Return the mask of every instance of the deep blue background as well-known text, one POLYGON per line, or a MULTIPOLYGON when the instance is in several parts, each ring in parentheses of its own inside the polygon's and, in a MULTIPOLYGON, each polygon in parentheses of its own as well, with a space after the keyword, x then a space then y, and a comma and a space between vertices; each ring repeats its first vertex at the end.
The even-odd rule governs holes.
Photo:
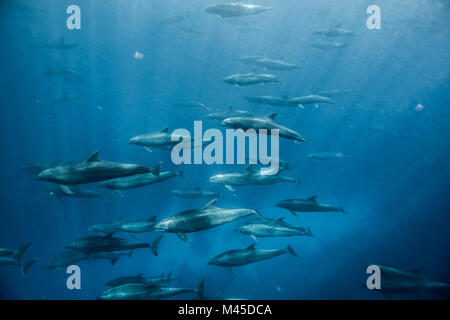
MULTIPOLYGON (((421 267, 426 278, 450 283, 449 162, 449 122, 450 118, 448 17, 450 9, 446 1, 258 0, 258 4, 273 5, 272 11, 230 22, 203 12, 205 6, 215 1, 138 0, 132 1, 43 0, 39 1, 4 0, 0 2, 0 90, 1 96, 0 119, 0 247, 17 248, 30 240, 34 243, 25 256, 42 259, 22 280, 17 267, 1 267, 0 272, 0 297, 11 299, 94 299, 105 288, 104 284, 114 277, 142 273, 152 275, 172 270, 184 279, 175 286, 194 287, 201 278, 206 277, 206 295, 213 295, 221 291, 224 297, 266 299, 366 299, 383 297, 362 288, 367 265, 374 263, 396 264, 406 269, 421 267), (41 161, 82 161, 97 149, 103 159, 152 165, 163 159, 163 169, 177 169, 171 162, 169 152, 150 152, 126 142, 133 136, 162 129, 191 128, 194 120, 204 119, 205 112, 199 109, 183 110, 173 104, 196 99, 217 110, 225 110, 229 105, 261 115, 279 111, 278 121, 304 134, 314 144, 297 144, 282 139, 280 157, 292 163, 294 169, 287 174, 302 180, 302 185, 285 184, 238 188, 238 197, 207 181, 212 174, 238 169, 243 166, 184 166, 185 177, 126 192, 124 197, 112 196, 107 199, 55 199, 44 192, 45 183, 35 181, 22 168, 28 164, 41 161), (237 277, 224 269, 206 265, 212 257, 226 250, 245 247, 252 243, 251 238, 233 231, 242 221, 191 235, 192 243, 185 243, 169 233, 161 242, 160 255, 156 258, 147 250, 138 250, 131 259, 123 258, 112 268, 107 261, 82 262, 82 291, 66 290, 64 272, 41 272, 40 267, 47 259, 60 252, 69 241, 87 235, 87 226, 123 216, 127 219, 140 219, 152 216, 165 217, 185 209, 202 207, 206 201, 178 199, 168 194, 172 187, 197 186, 226 192, 218 206, 256 208, 265 216, 276 218, 285 216, 290 223, 311 226, 315 238, 262 239, 256 246, 263 248, 283 248, 290 242, 301 257, 286 256, 239 268, 237 277), (303 67, 294 71, 274 72, 284 83, 237 88, 221 81, 227 75, 251 70, 238 61, 239 56, 256 54, 299 64, 303 67), (303 95, 334 88, 352 88, 356 93, 336 98, 335 105, 323 104, 317 109, 310 105, 304 110, 247 104, 242 95, 303 95), (316 194, 322 202, 343 206, 349 214, 302 214, 298 219, 274 205, 284 198, 307 197, 316 194), (322 51, 307 46, 318 38, 311 33, 316 29, 338 25, 356 32, 348 48, 322 51), (81 83, 66 83, 58 77, 48 78, 41 73, 59 63, 78 72, 86 80, 81 83), (160 20, 177 14, 189 14, 191 23, 204 34, 188 34, 176 27, 161 24, 160 20), (365 9, 372 3, 380 4, 382 12, 382 30, 367 30, 365 9), (66 6, 77 3, 82 9, 82 30, 66 30, 66 6), (343 159, 317 163, 305 158, 309 152, 341 151, 347 156, 343 159), (38 48, 39 43, 54 41, 60 37, 80 45, 71 51, 38 48), (82 95, 81 99, 64 105, 51 102, 65 93, 82 95), (142 61, 132 58, 136 50, 146 55, 142 61), (425 107, 420 113, 413 109, 419 102, 425 107), (374 126, 386 128, 386 132, 374 131, 374 126)), ((204 120, 203 127, 220 127, 216 121, 204 120)), ((155 234, 139 235, 141 241, 152 241, 155 234)), ((437 297, 426 294, 412 297, 433 298, 437 297)))

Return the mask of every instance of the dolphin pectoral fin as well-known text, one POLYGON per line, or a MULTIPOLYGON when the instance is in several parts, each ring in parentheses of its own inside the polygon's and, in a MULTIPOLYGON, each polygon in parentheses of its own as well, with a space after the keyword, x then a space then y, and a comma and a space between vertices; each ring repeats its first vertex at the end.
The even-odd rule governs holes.
POLYGON ((235 189, 233 189, 233 187, 229 185, 225 185, 225 188, 231 192, 235 193, 235 189))
POLYGON ((119 257, 114 258, 110 259, 110 262, 113 267, 117 261, 118 261, 119 257))
POLYGON ((154 152, 148 147, 144 147, 145 150, 151 153, 154 152))
POLYGON ((298 216, 295 211, 291 210, 288 211, 292 212, 290 213, 296 217, 298 217, 298 216))
POLYGON ((155 256, 158 256, 158 249, 160 242, 163 237, 163 235, 162 235, 157 238, 150 244, 150 248, 152 252, 155 256))
POLYGON ((301 109, 305 109, 305 108, 302 104, 298 104, 298 107, 301 109))
POLYGON ((252 235, 251 234, 251 238, 256 242, 258 242, 258 240, 256 236, 252 235))
POLYGON ((227 266, 226 269, 230 272, 235 275, 237 275, 237 272, 233 269, 231 267, 227 266))
POLYGON ((74 194, 70 188, 66 185, 59 185, 62 191, 67 194, 71 195, 75 195, 74 194))
POLYGON ((190 239, 185 235, 187 234, 179 232, 175 234, 182 240, 186 242, 190 242, 190 239))

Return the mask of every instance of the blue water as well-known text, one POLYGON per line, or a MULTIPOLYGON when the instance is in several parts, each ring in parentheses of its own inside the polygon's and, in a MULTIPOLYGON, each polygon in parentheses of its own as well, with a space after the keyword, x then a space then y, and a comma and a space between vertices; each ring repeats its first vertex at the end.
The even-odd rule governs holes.
MULTIPOLYGON (((0 88, 1 96, 0 119, 0 248, 17 248, 28 242, 33 242, 25 257, 40 259, 22 279, 17 266, 2 266, 0 270, 0 298, 9 299, 94 299, 106 288, 104 283, 116 277, 141 273, 149 276, 171 271, 183 280, 173 286, 193 288, 201 278, 206 278, 205 295, 212 296, 219 292, 226 298, 267 299, 384 299, 382 295, 363 288, 367 266, 374 263, 394 264, 408 270, 421 267, 424 277, 450 284, 449 197, 450 171, 450 110, 449 29, 447 20, 450 8, 446 1, 258 0, 257 4, 274 6, 273 10, 229 22, 204 12, 205 6, 215 1, 171 1, 3 0, 0 4, 0 88), (191 242, 185 243, 172 234, 164 235, 157 258, 146 249, 136 250, 132 258, 121 258, 113 268, 107 260, 81 262, 82 290, 67 290, 65 271, 40 271, 44 262, 63 250, 70 241, 88 235, 87 226, 122 217, 127 220, 169 216, 183 210, 202 207, 208 200, 183 200, 170 195, 169 191, 176 187, 198 186, 226 193, 217 205, 227 208, 256 208, 265 216, 273 218, 285 217, 289 223, 312 227, 315 237, 269 238, 258 241, 257 248, 284 248, 290 243, 300 257, 287 255, 238 268, 235 276, 224 268, 206 265, 211 258, 227 250, 247 247, 253 240, 233 230, 245 220, 189 235, 191 242), (278 121, 299 132, 314 143, 300 145, 284 139, 280 140, 280 158, 290 162, 294 168, 284 174, 300 179, 302 184, 238 187, 236 197, 221 186, 207 183, 212 174, 242 169, 243 165, 173 165, 168 151, 149 152, 127 142, 132 136, 160 130, 165 127, 193 129, 193 120, 203 120, 204 128, 223 128, 215 121, 206 119, 206 111, 199 109, 182 109, 173 105, 190 100, 199 101, 218 111, 232 106, 260 115, 279 112, 278 121), (23 168, 29 164, 45 161, 83 161, 96 150, 101 150, 101 159, 152 166, 163 160, 163 171, 184 169, 185 176, 137 189, 124 191, 124 197, 112 195, 106 199, 58 199, 43 191, 49 184, 35 180, 23 168), (238 88, 221 81, 229 74, 250 72, 251 68, 237 59, 245 55, 259 55, 302 65, 301 69, 290 71, 267 71, 281 78, 282 84, 266 84, 238 88), (247 95, 298 96, 329 89, 354 89, 355 93, 333 98, 337 104, 308 105, 304 110, 246 103, 242 96, 247 95), (316 194, 321 201, 345 208, 348 213, 301 214, 297 219, 287 211, 274 206, 280 199, 305 198, 316 194), (338 25, 357 33, 343 49, 320 50, 307 46, 317 38, 312 31, 338 25), (61 77, 46 77, 42 72, 59 64, 76 71, 84 82, 64 82, 61 77), (173 25, 162 25, 161 19, 189 13, 188 22, 202 34, 187 33, 173 25), (82 14, 82 30, 67 30, 65 23, 69 4, 79 4, 82 14), (366 7, 375 3, 381 7, 382 30, 366 29, 366 7), (305 158, 310 152, 342 151, 346 158, 317 162, 305 158), (60 39, 80 45, 66 51, 43 48, 38 45, 60 39), (64 104, 51 102, 65 94, 76 94, 81 98, 64 104), (133 59, 135 51, 145 54, 143 60, 133 59), (419 111, 414 110, 419 103, 425 107, 419 111)), ((149 242, 156 238, 156 233, 137 235, 140 241, 149 242)), ((399 298, 439 298, 433 292, 399 298)), ((97 191, 96 183, 87 186, 97 191)), ((194 298, 189 294, 178 298, 194 298)))

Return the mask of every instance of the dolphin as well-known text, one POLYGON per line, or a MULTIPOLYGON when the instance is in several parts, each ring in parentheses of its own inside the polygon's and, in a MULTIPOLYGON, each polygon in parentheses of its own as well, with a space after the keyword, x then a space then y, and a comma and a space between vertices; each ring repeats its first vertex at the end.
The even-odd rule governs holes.
POLYGON ((263 220, 259 219, 251 220, 240 226, 234 231, 249 235, 252 237, 254 241, 257 241, 257 237, 279 237, 302 236, 313 236, 310 228, 298 227, 285 222, 283 217, 276 220, 268 219, 263 220))
POLYGON ((80 44, 76 43, 66 43, 64 39, 61 36, 58 40, 49 42, 47 43, 43 43, 39 44, 39 47, 44 48, 54 49, 58 50, 62 50, 71 49, 76 47, 80 44))
POLYGON ((260 170, 255 170, 252 165, 248 165, 244 170, 240 171, 218 174, 214 175, 209 178, 209 182, 221 184, 225 186, 229 191, 234 192, 233 186, 254 185, 265 185, 283 182, 300 183, 299 181, 290 177, 282 176, 277 174, 273 174, 270 169, 263 168, 260 170))
POLYGON ((243 56, 239 58, 239 62, 240 61, 247 64, 254 64, 256 60, 264 59, 264 57, 259 56, 255 55, 252 55, 248 56, 243 56))
POLYGON ((324 41, 322 42, 314 42, 309 44, 309 46, 318 49, 329 49, 344 48, 348 46, 348 44, 341 42, 324 41))
POLYGON ((146 277, 141 273, 135 276, 126 276, 117 278, 112 280, 105 284, 108 286, 111 287, 116 287, 120 285, 131 283, 141 283, 150 285, 152 284, 159 285, 172 282, 173 281, 178 280, 180 279, 171 278, 171 272, 166 276, 164 273, 158 276, 146 277))
POLYGON ((262 59, 257 59, 252 62, 254 65, 263 67, 266 69, 276 70, 280 71, 285 70, 292 70, 300 68, 300 66, 293 64, 284 62, 280 60, 271 59, 265 58, 260 58, 262 59))
POLYGON ((133 234, 138 233, 153 232, 154 225, 156 224, 156 216, 152 216, 151 218, 142 220, 137 220, 125 222, 124 221, 120 227, 119 231, 125 232, 133 234))
POLYGON ((328 90, 318 91, 314 94, 316 95, 333 98, 332 97, 342 96, 355 92, 355 90, 351 89, 335 89, 331 90, 328 90))
POLYGON ((344 37, 353 36, 355 35, 352 31, 336 26, 338 27, 330 28, 325 28, 319 29, 313 32, 314 34, 319 35, 325 38, 336 37, 344 37))
POLYGON ((52 161, 50 162, 41 162, 30 164, 24 167, 24 170, 30 174, 32 175, 36 175, 45 170, 46 169, 47 169, 58 166, 58 165, 63 164, 60 162, 52 161))
POLYGON ((174 189, 170 191, 171 194, 178 197, 182 198, 191 199, 210 198, 215 197, 213 198, 223 197, 223 193, 219 193, 211 191, 205 190, 201 190, 198 186, 192 189, 174 189))
POLYGON ((90 254, 94 252, 102 252, 123 251, 127 251, 142 248, 150 248, 153 254, 156 256, 158 255, 158 247, 161 240, 162 236, 161 236, 154 240, 151 244, 147 243, 139 243, 129 240, 121 238, 114 238, 112 233, 105 236, 92 236, 78 239, 70 243, 65 247, 68 249, 78 250, 90 254))
POLYGON ((0 248, 0 266, 5 265, 17 265, 21 267, 21 276, 24 277, 30 268, 38 259, 23 260, 23 256, 27 250, 31 243, 27 243, 18 249, 10 249, 0 248))
POLYGON ((186 235, 186 233, 196 232, 208 229, 238 220, 253 214, 259 217, 261 217, 256 210, 248 209, 227 209, 216 207, 217 198, 205 204, 205 206, 200 209, 187 210, 166 218, 158 222, 154 227, 154 232, 165 232, 176 233, 179 238, 184 241, 189 241, 186 235))
POLYGON ((97 252, 86 252, 75 250, 66 250, 61 253, 55 256, 45 263, 41 270, 45 271, 54 269, 55 270, 64 270, 68 266, 82 261, 89 260, 94 260, 101 259, 108 260, 113 266, 121 256, 126 256, 131 257, 133 252, 134 251, 129 251, 97 252))
POLYGON ((226 111, 211 113, 206 116, 210 119, 221 120, 232 117, 244 117, 248 116, 249 117, 254 116, 250 112, 242 110, 235 110, 230 106, 226 111))
POLYGON ((205 9, 205 12, 218 15, 222 18, 229 18, 245 16, 251 15, 255 15, 272 9, 272 7, 265 7, 257 5, 243 3, 241 2, 229 2, 227 3, 220 3, 208 5, 205 9))
POLYGON ((289 102, 294 103, 299 106, 303 106, 305 104, 324 103, 329 103, 333 104, 334 102, 330 98, 322 96, 316 95, 310 95, 306 96, 298 97, 290 99, 289 98, 289 102))
POLYGON ((146 173, 152 171, 147 167, 134 164, 126 164, 98 159, 99 152, 98 150, 85 161, 68 163, 44 170, 38 176, 36 180, 43 180, 53 182, 64 186, 90 183, 110 179, 127 176, 140 173, 146 173))
POLYGON ((64 186, 56 186, 48 188, 45 189, 45 191, 52 195, 56 196, 59 200, 61 197, 82 198, 102 198, 103 196, 102 194, 86 188, 82 188, 76 185, 72 185, 74 186, 68 186, 67 185, 68 189, 64 186))
POLYGON ((322 160, 337 159, 345 157, 343 156, 345 155, 341 152, 322 152, 320 153, 312 153, 307 155, 307 158, 315 160, 322 160))
POLYGON ((77 76, 79 75, 75 72, 59 64, 56 65, 56 66, 49 68, 45 71, 41 73, 44 75, 50 77, 64 77, 77 76))
POLYGON ((325 204, 320 203, 316 201, 316 195, 306 199, 289 199, 280 201, 276 206, 277 207, 285 208, 291 212, 295 216, 297 216, 296 212, 329 212, 334 211, 345 213, 347 212, 341 207, 335 207, 325 204))
POLYGON ((307 140, 301 135, 295 131, 287 127, 282 125, 276 121, 276 117, 278 113, 273 113, 263 117, 233 117, 225 119, 221 122, 221 125, 229 127, 236 129, 244 129, 242 130, 253 129, 258 130, 265 129, 267 130, 267 134, 271 134, 271 130, 278 129, 279 131, 279 136, 296 141, 301 142, 306 142, 307 140))
POLYGON ((194 292, 202 299, 203 299, 204 278, 198 285, 196 289, 175 288, 163 287, 155 284, 135 283, 129 283, 110 288, 101 293, 98 299, 101 300, 154 300, 168 298, 177 295, 194 292))
POLYGON ((287 96, 282 97, 266 96, 245 96, 244 99, 245 99, 249 102, 268 105, 278 106, 297 107, 304 108, 302 104, 295 101, 290 100, 287 96))
POLYGON ((199 108, 210 112, 211 110, 212 109, 208 107, 204 104, 196 101, 189 101, 187 102, 181 103, 177 103, 176 105, 177 107, 190 108, 199 108))
POLYGON ((229 84, 233 84, 238 87, 241 86, 245 86, 264 83, 274 82, 281 83, 281 82, 276 76, 269 74, 258 73, 254 72, 249 72, 251 73, 239 74, 234 74, 224 78, 224 82, 229 84))
MULTIPOLYGON (((168 128, 166 127, 159 132, 155 132, 136 136, 130 139, 128 143, 133 144, 144 147, 147 151, 152 152, 151 147, 157 148, 165 150, 170 150, 181 141, 187 142, 189 143, 194 142, 194 148, 195 146, 195 140, 185 136, 176 135, 168 132, 168 128)), ((211 141, 202 141, 202 145, 211 143, 211 141)))
POLYGON ((88 231, 93 232, 97 232, 106 235, 111 233, 115 233, 121 231, 121 227, 123 223, 122 218, 123 217, 119 217, 119 218, 113 221, 101 223, 99 224, 95 224, 88 227, 88 231))
POLYGON ((288 253, 292 255, 297 257, 297 255, 289 244, 286 249, 255 249, 255 243, 244 249, 230 250, 218 255, 209 261, 208 265, 214 265, 219 266, 226 267, 230 272, 235 273, 232 267, 245 265, 269 259, 288 253))
POLYGON ((415 269, 410 271, 401 269, 395 266, 385 265, 378 265, 381 272, 381 287, 380 291, 388 298, 394 295, 414 294, 431 291, 440 294, 448 294, 450 291, 450 285, 445 283, 429 280, 423 277, 420 273, 421 269, 415 269))
POLYGON ((103 181, 99 183, 98 187, 102 188, 106 188, 114 190, 123 190, 141 187, 151 184, 161 182, 177 176, 183 177, 183 171, 176 171, 160 172, 160 163, 152 169, 152 172, 136 174, 125 177, 116 178, 108 180, 103 181))
POLYGON ((58 254, 50 259, 43 265, 41 269, 42 271, 51 270, 63 270, 68 266, 87 259, 88 255, 82 251, 72 250, 66 250, 59 254, 58 254))

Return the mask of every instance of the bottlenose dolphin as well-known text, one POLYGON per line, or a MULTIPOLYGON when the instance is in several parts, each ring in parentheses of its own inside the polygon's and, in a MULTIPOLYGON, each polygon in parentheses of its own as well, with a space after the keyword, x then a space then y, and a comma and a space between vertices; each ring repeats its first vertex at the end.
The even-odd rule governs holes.
POLYGON ((190 108, 199 108, 207 111, 211 111, 211 108, 207 107, 205 104, 195 101, 189 101, 187 102, 181 103, 177 103, 176 105, 177 107, 190 108))
POLYGON ((97 298, 101 300, 154 300, 172 297, 176 295, 194 292, 203 300, 204 282, 204 278, 198 285, 196 289, 175 288, 163 287, 155 284, 135 283, 129 283, 110 288, 105 291, 97 298))
POLYGON ((128 251, 96 252, 85 252, 77 250, 66 250, 61 253, 53 257, 45 263, 41 270, 63 270, 68 266, 86 260, 94 260, 101 259, 108 260, 113 266, 121 256, 126 256, 131 257, 133 252, 133 251, 126 252, 128 251))
POLYGON ((277 207, 285 208, 291 212, 295 216, 297 216, 296 212, 327 212, 334 211, 346 213, 342 207, 334 207, 327 204, 323 204, 316 201, 316 195, 306 199, 289 199, 280 201, 276 206, 277 207))
POLYGON ((235 110, 230 106, 227 111, 211 113, 207 115, 208 118, 218 120, 223 120, 227 118, 233 117, 237 117, 254 116, 250 112, 242 110, 235 110))
POLYGON ((252 237, 254 241, 257 241, 257 237, 278 237, 301 236, 313 236, 310 228, 298 227, 285 222, 284 218, 280 218, 276 220, 270 219, 264 219, 266 220, 257 219, 249 221, 242 225, 238 227, 235 231, 243 233, 248 235, 252 237))
POLYGON ((76 185, 72 185, 74 186, 68 186, 67 185, 68 189, 63 186, 55 186, 50 188, 46 188, 45 191, 52 195, 56 196, 59 200, 61 197, 82 198, 102 198, 103 196, 102 194, 86 188, 82 188, 76 185))
POLYGON ((17 265, 21 267, 21 276, 24 277, 32 265, 39 260, 35 259, 32 259, 24 261, 22 258, 24 254, 28 248, 32 243, 28 243, 17 249, 10 249, 0 248, 0 266, 5 265, 17 265))
POLYGON ((151 232, 153 231, 153 227, 156 222, 156 215, 148 219, 129 221, 122 221, 122 217, 120 217, 114 221, 99 224, 95 224, 89 227, 88 231, 100 233, 106 235, 106 234, 122 232, 134 234, 135 233, 140 233, 151 232))
POLYGON ((45 48, 60 50, 71 49, 76 47, 80 44, 76 43, 66 43, 64 39, 61 36, 58 40, 49 42, 47 43, 40 43, 38 47, 45 48))
POLYGON ((329 103, 333 104, 334 102, 330 98, 322 96, 316 95, 310 95, 306 96, 299 97, 293 98, 288 100, 292 103, 294 103, 302 107, 304 104, 323 103, 329 103))
POLYGON ((275 75, 252 72, 249 72, 251 73, 240 74, 236 74, 228 76, 229 77, 224 78, 224 82, 231 84, 233 84, 236 86, 244 86, 257 84, 264 83, 274 82, 281 83, 281 82, 275 75))
POLYGON ((225 119, 221 122, 221 125, 229 127, 236 129, 241 129, 245 130, 250 129, 260 130, 261 129, 266 129, 268 134, 270 135, 272 129, 279 129, 279 136, 296 141, 302 142, 306 142, 305 138, 295 131, 284 126, 277 122, 275 118, 278 113, 273 113, 263 117, 233 117, 225 119))
POLYGON ((162 236, 161 236, 154 240, 151 244, 147 243, 139 243, 129 240, 121 238, 114 238, 112 233, 105 236, 92 236, 78 239, 68 244, 65 248, 86 252, 90 254, 94 252, 126 251, 131 250, 142 248, 150 248, 153 254, 156 256, 158 255, 158 247, 162 236))
POLYGON ((158 276, 146 277, 141 273, 135 276, 127 276, 116 278, 106 283, 107 286, 112 287, 116 287, 120 285, 131 283, 136 283, 160 285, 162 284, 169 283, 176 280, 180 280, 180 278, 172 278, 171 276, 172 272, 171 272, 166 275, 164 273, 158 276))
POLYGON ((259 58, 261 59, 256 59, 252 61, 249 62, 252 64, 258 66, 263 67, 266 69, 282 71, 283 70, 292 70, 300 68, 300 66, 293 64, 284 62, 280 60, 271 59, 265 58, 259 58))
POLYGON ((248 209, 227 209, 216 207, 217 198, 205 204, 205 206, 200 209, 187 210, 166 218, 158 222, 154 227, 154 232, 165 232, 176 233, 179 238, 184 241, 189 241, 186 235, 186 233, 196 232, 208 229, 246 217, 253 214, 262 218, 256 210, 248 209))
POLYGON ((341 152, 322 152, 320 153, 312 153, 307 155, 307 158, 315 160, 322 160, 337 159, 345 157, 343 156, 345 155, 341 152))
MULTIPOLYGON (((38 176, 36 180, 43 180, 53 182, 65 186, 79 184, 83 184, 121 177, 127 176, 140 173, 146 173, 152 171, 147 167, 134 164, 127 164, 102 160, 101 161, 98 157, 100 151, 95 151, 86 161, 65 163, 55 167, 44 170, 38 176)), ((66 191, 70 193, 70 190, 67 190, 67 186, 66 191)))
POLYGON ((417 269, 409 271, 401 269, 395 266, 385 265, 378 265, 381 272, 381 289, 373 291, 381 291, 388 299, 393 295, 416 294, 418 293, 431 291, 442 295, 450 293, 450 285, 445 283, 428 280, 420 274, 421 269, 417 269))
POLYGON ((265 7, 257 5, 243 3, 241 2, 230 2, 228 3, 221 3, 208 5, 205 9, 205 12, 218 15, 222 18, 228 18, 246 16, 250 15, 254 15, 272 9, 272 7, 265 7))
POLYGON ((240 171, 218 174, 214 175, 209 178, 209 182, 221 184, 225 186, 229 191, 234 192, 233 186, 254 185, 265 185, 283 182, 300 183, 300 181, 290 177, 282 176, 275 174, 269 169, 263 168, 259 170, 254 169, 253 165, 248 165, 244 170, 240 171))
POLYGON ((97 232, 102 234, 105 235, 118 232, 121 231, 121 227, 123 223, 122 218, 123 217, 120 217, 113 221, 101 223, 99 224, 95 224, 88 227, 88 231, 93 232, 97 232))
POLYGON ((205 190, 201 190, 198 186, 192 189, 174 189, 170 191, 171 194, 178 197, 183 198, 189 199, 210 198, 212 197, 217 198, 222 197, 223 199, 223 193, 219 193, 211 191, 205 190))
MULTIPOLYGON (((173 134, 168 132, 168 128, 166 127, 159 132, 155 132, 147 134, 141 135, 136 136, 130 139, 128 143, 138 145, 144 147, 147 151, 152 152, 151 147, 159 148, 166 150, 170 150, 181 141, 189 143, 191 147, 195 147, 195 140, 189 137, 178 135, 173 134)), ((212 142, 203 140, 202 145, 208 144, 212 142)))
POLYGON ((314 34, 319 35, 325 38, 332 37, 339 37, 352 36, 356 35, 351 31, 337 26, 333 28, 327 28, 319 29, 313 32, 314 34))
POLYGON ((111 189, 114 190, 123 190, 141 187, 151 184, 161 182, 177 176, 183 177, 183 171, 177 171, 159 172, 160 168, 160 164, 159 164, 153 168, 152 172, 132 175, 125 177, 116 178, 108 180, 103 181, 99 183, 98 187, 111 189))
POLYGON ((207 265, 213 265, 225 267, 232 273, 236 273, 232 268, 232 267, 245 265, 273 258, 284 254, 289 253, 297 257, 297 255, 289 244, 286 249, 255 249, 255 243, 244 249, 240 249, 227 251, 213 258, 207 265))
POLYGON ((255 103, 269 105, 278 106, 297 107, 304 108, 302 104, 295 101, 293 101, 286 96, 282 97, 266 96, 246 96, 243 98, 250 102, 255 103))
POLYGON ((309 44, 309 46, 314 48, 321 49, 329 49, 344 48, 348 46, 348 44, 341 42, 324 41, 322 42, 314 42, 309 44))

